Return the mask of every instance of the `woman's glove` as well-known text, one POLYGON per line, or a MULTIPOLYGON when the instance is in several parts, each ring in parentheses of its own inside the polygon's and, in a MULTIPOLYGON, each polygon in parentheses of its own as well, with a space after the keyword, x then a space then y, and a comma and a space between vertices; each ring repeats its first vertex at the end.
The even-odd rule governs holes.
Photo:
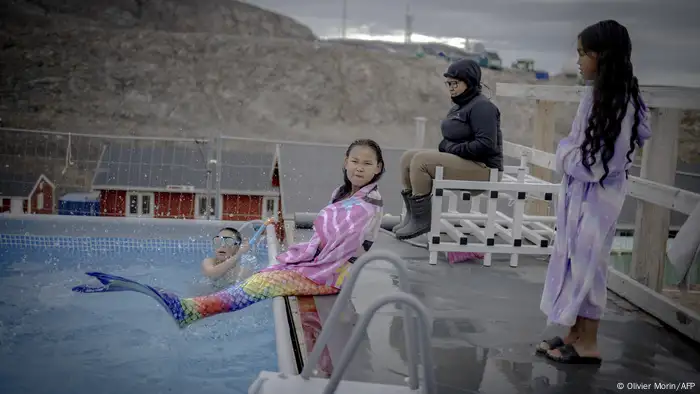
POLYGON ((449 147, 450 142, 443 138, 439 145, 438 150, 440 152, 446 152, 448 145, 449 147))

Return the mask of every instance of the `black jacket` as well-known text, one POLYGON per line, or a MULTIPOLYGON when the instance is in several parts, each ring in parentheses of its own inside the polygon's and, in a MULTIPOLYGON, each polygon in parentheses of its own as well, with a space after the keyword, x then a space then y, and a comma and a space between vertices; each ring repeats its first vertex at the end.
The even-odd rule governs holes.
POLYGON ((443 139, 439 146, 439 151, 456 155, 465 159, 483 163, 488 167, 503 170, 503 146, 502 133, 500 127, 500 112, 497 106, 480 93, 481 79, 481 70, 475 62, 466 60, 457 62, 451 66, 446 75, 463 80, 467 80, 470 89, 454 99, 455 103, 441 123, 441 128, 443 139))

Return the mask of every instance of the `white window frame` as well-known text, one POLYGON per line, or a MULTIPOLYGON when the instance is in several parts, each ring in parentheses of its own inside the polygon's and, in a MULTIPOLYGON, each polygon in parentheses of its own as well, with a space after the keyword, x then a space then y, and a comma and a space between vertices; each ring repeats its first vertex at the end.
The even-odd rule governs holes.
POLYGON ((144 192, 128 192, 126 196, 125 207, 125 215, 131 217, 154 217, 155 204, 154 201, 154 193, 144 192), (144 196, 148 196, 150 199, 150 214, 142 214, 143 198, 144 196), (130 211, 130 202, 132 196, 137 196, 137 201, 138 213, 133 215, 130 211))
MULTIPOLYGON (((202 215, 200 213, 200 209, 207 209, 201 207, 201 199, 204 199, 208 196, 205 194, 196 194, 195 196, 194 219, 207 219, 206 213, 202 215)), ((210 198, 214 204, 213 211, 210 216, 210 219, 216 219, 220 217, 219 212, 221 212, 222 204, 222 199, 217 199, 215 195, 211 195, 210 198)))
POLYGON ((261 215, 261 219, 264 220, 269 218, 271 216, 267 216, 267 211, 268 202, 272 201, 273 203, 273 211, 272 213, 273 217, 277 218, 277 214, 279 211, 279 200, 277 196, 272 197, 270 196, 266 196, 262 198, 261 215))

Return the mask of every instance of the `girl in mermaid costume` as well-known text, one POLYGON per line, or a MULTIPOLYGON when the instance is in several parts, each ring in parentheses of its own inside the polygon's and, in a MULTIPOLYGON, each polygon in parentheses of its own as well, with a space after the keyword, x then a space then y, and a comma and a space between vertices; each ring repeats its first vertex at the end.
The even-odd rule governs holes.
POLYGON ((314 222, 314 233, 310 241, 291 246, 289 250, 277 256, 278 264, 259 271, 241 283, 209 295, 190 298, 182 298, 170 292, 125 278, 99 272, 86 272, 101 282, 100 286, 84 285, 76 286, 71 290, 81 293, 97 293, 127 291, 135 291, 155 298, 172 316, 181 329, 206 317, 239 310, 265 299, 286 296, 307 296, 330 295, 339 293, 347 273, 355 259, 368 250, 376 238, 383 214, 382 200, 378 190, 377 183, 384 172, 384 163, 380 147, 373 140, 357 140, 350 145, 346 153, 344 169, 344 184, 333 192, 331 202, 319 213, 314 222))

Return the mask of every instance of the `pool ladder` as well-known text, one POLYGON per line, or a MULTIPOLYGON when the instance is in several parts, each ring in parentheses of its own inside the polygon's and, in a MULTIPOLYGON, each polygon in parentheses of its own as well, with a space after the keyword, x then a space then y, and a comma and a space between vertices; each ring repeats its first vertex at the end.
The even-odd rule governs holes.
POLYGON ((436 386, 430 342, 431 322, 427 309, 416 297, 410 294, 407 269, 404 261, 395 253, 384 250, 363 254, 354 264, 350 275, 337 297, 329 315, 300 375, 291 375, 274 372, 263 371, 249 389, 248 394, 276 394, 282 392, 305 394, 319 393, 326 394, 342 393, 387 394, 436 394, 436 386), (345 381, 342 387, 338 388, 344 374, 350 363, 371 320, 379 309, 390 303, 402 304, 408 366, 408 387, 349 381, 345 381), (400 292, 375 300, 362 315, 340 357, 329 379, 311 377, 323 351, 326 346, 345 306, 349 301, 361 270, 369 263, 374 261, 387 261, 395 266, 398 272, 400 292), (419 385, 418 367, 417 362, 420 350, 423 378, 419 385))

